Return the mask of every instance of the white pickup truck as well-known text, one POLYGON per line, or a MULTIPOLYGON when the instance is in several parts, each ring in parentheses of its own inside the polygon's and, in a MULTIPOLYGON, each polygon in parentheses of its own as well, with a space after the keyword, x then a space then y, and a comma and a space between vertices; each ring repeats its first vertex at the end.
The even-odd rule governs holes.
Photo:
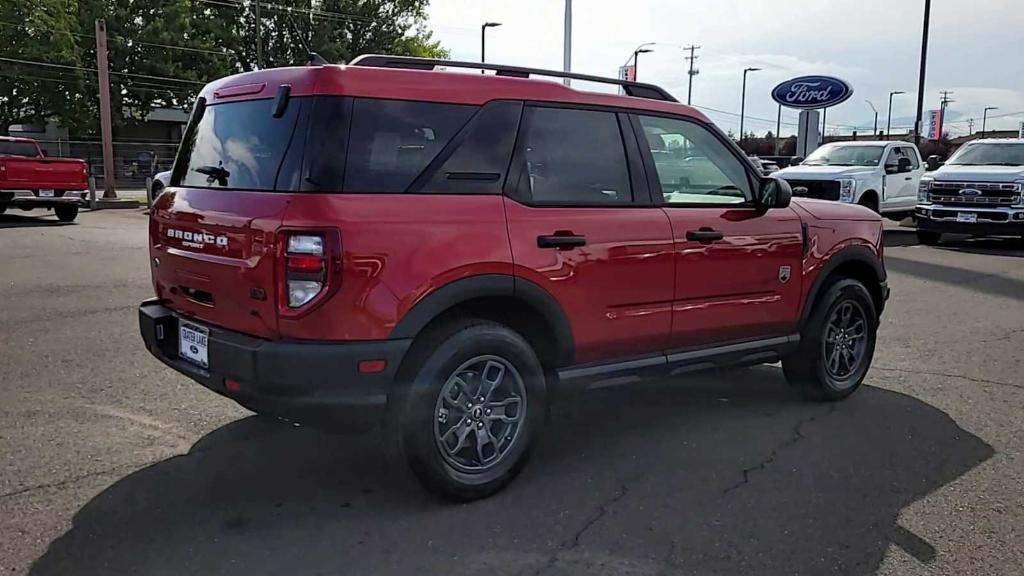
POLYGON ((799 164, 782 170, 773 174, 786 180, 792 187, 794 196, 812 197, 862 205, 893 220, 900 220, 913 214, 917 200, 918 185, 925 169, 918 151, 912 144, 900 141, 831 142, 818 148, 799 164))
POLYGON ((923 244, 934 244, 939 242, 943 233, 956 233, 976 235, 999 235, 1024 236, 1024 139, 980 139, 964 144, 941 168, 936 157, 930 157, 928 163, 932 170, 921 181, 919 189, 919 202, 915 212, 919 239, 923 244))

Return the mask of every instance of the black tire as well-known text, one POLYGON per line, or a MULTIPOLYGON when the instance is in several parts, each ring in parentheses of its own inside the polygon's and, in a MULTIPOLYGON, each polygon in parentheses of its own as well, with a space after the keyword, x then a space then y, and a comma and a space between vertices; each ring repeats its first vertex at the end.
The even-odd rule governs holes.
POLYGON ((0 204, 0 214, 1 214, 5 213, 7 209, 7 205, 5 204, 0 204))
POLYGON ((60 222, 70 222, 75 220, 78 214, 79 206, 75 204, 62 204, 54 206, 54 212, 60 222))
POLYGON ((933 231, 923 230, 917 230, 916 234, 919 242, 922 244, 931 246, 939 244, 943 233, 933 231))
POLYGON ((879 211, 879 207, 878 202, 875 196, 871 194, 866 193, 860 200, 859 204, 871 210, 877 214, 879 211))
POLYGON ((469 501, 489 496, 502 488, 520 472, 526 462, 546 415, 547 389, 543 369, 533 349, 520 334, 501 324, 484 320, 461 320, 420 336, 410 352, 409 363, 402 368, 399 387, 390 404, 389 427, 400 454, 423 485, 436 494, 458 501, 469 501), (497 381, 498 370, 491 363, 503 363, 500 381, 523 393, 516 408, 513 394, 505 396, 503 390, 487 401, 479 401, 485 385, 483 375, 497 381), (493 415, 489 406, 495 407, 502 403, 501 415, 493 415), (456 374, 464 376, 466 386, 454 382, 456 374), (482 434, 491 440, 477 447, 482 434), (507 423, 503 418, 518 418, 518 424, 507 423), (477 373, 472 369, 481 362, 485 365, 477 373), (492 403, 499 396, 505 399, 496 404, 492 403))
POLYGON ((815 303, 813 311, 801 333, 801 341, 797 351, 783 360, 784 372, 790 384, 807 399, 818 401, 833 401, 845 398, 859 388, 869 370, 875 347, 878 323, 876 308, 866 287, 858 281, 850 278, 840 278, 827 286, 815 303), (858 310, 863 326, 862 337, 856 339, 843 331, 843 336, 828 340, 826 331, 836 314, 841 314, 848 303, 855 314, 858 310), (828 352, 837 346, 839 342, 851 342, 850 355, 857 353, 855 365, 851 367, 846 355, 840 354, 840 360, 847 363, 848 373, 841 372, 842 365, 837 364, 835 371, 825 363, 833 356, 828 352))

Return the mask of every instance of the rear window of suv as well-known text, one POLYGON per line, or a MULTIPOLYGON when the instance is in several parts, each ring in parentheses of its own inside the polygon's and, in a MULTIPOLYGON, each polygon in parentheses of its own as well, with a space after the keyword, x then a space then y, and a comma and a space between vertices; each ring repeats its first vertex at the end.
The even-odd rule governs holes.
POLYGON ((274 190, 279 170, 291 141, 300 107, 299 99, 293 99, 280 117, 273 117, 273 99, 262 99, 204 106, 197 122, 194 118, 183 140, 179 159, 185 163, 180 172, 176 167, 173 184, 190 187, 257 190, 274 190))

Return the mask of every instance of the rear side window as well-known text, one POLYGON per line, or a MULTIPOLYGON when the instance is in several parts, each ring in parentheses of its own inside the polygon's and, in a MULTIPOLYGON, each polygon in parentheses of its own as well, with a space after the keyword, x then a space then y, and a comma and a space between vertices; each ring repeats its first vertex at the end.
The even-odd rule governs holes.
POLYGON ((528 107, 524 110, 520 150, 520 174, 516 188, 516 195, 524 201, 541 204, 597 205, 630 204, 633 199, 627 162, 620 126, 615 113, 589 110, 537 107, 528 107))
POLYGON ((348 155, 344 175, 344 188, 345 192, 387 193, 405 193, 415 179, 462 128, 477 110, 476 106, 404 101, 368 99, 354 99, 348 142, 348 155))
POLYGON ((299 99, 293 99, 281 117, 275 118, 272 113, 273 99, 264 99, 211 105, 206 106, 201 115, 186 132, 179 155, 179 161, 185 163, 181 170, 176 167, 173 184, 187 187, 262 190, 274 190, 278 173, 291 141, 300 107, 299 99))

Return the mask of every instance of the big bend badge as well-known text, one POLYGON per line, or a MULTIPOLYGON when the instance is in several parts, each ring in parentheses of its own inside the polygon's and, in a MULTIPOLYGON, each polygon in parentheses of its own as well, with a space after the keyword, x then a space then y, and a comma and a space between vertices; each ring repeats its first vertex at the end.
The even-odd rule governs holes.
POLYGON ((779 266, 778 278, 780 282, 784 284, 790 279, 791 275, 791 267, 787 265, 787 266, 779 266))

